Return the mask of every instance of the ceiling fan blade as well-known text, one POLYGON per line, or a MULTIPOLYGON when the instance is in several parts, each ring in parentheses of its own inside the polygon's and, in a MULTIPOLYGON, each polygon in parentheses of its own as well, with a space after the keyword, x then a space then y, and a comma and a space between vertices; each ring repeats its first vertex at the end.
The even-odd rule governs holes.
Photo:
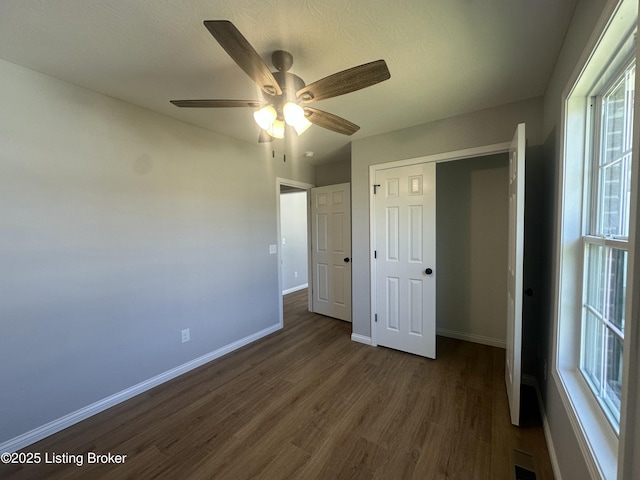
POLYGON ((264 102, 249 100, 233 100, 204 99, 200 100, 172 100, 169 102, 179 107, 202 108, 216 108, 239 107, 245 107, 258 108, 264 106, 264 102))
POLYGON ((361 128, 357 125, 343 118, 324 111, 309 107, 304 107, 305 115, 310 122, 314 124, 341 134, 352 135, 361 128))
POLYGON ((261 143, 268 143, 273 142, 274 138, 270 135, 269 135, 267 131, 266 131, 262 129, 260 131, 258 142, 261 143))
POLYGON ((306 103, 334 97, 365 88, 376 84, 390 78, 390 73, 384 60, 378 60, 336 73, 315 82, 302 88, 296 92, 296 96, 299 101, 306 103))
POLYGON ((268 67, 256 51, 246 39, 230 21, 222 20, 209 20, 204 22, 204 25, 228 54, 263 91, 270 95, 282 95, 280 87, 268 67))

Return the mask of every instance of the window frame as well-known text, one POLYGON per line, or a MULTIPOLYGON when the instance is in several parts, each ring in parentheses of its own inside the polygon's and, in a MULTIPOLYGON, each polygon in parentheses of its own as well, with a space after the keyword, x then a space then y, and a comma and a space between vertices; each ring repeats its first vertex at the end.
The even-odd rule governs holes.
MULTIPOLYGON (((593 113, 590 104, 593 91, 602 91, 608 80, 614 78, 612 73, 626 64, 626 59, 635 54, 635 31, 637 23, 638 0, 621 0, 609 2, 562 95, 560 132, 559 137, 561 144, 555 263, 553 352, 551 374, 589 471, 593 478, 615 479, 617 474, 619 448, 624 449, 624 426, 621 441, 597 401, 580 370, 583 309, 582 300, 584 273, 584 245, 583 238, 588 220, 585 216, 587 202, 593 201, 585 184, 585 156, 593 145, 593 136, 588 132, 593 113)), ((634 252, 633 244, 629 244, 627 265, 626 320, 628 328, 632 319, 631 305, 634 252)), ((627 365, 630 351, 625 342, 624 351, 625 372, 623 376, 625 383, 629 377, 627 365)), ((630 239, 634 242, 635 208, 631 203, 630 239)), ((621 424, 625 422, 626 412, 625 392, 623 392, 621 410, 621 424)), ((615 238, 605 238, 600 241, 614 246, 615 238)), ((633 161, 638 158, 635 151, 633 161)))
MULTIPOLYGON (((588 362, 584 346, 588 341, 587 316, 589 311, 595 316, 599 328, 603 328, 605 332, 610 331, 624 344, 624 332, 606 319, 587 302, 589 276, 587 271, 589 262, 588 251, 590 247, 602 247, 626 252, 626 267, 628 272, 630 256, 629 232, 625 235, 610 235, 600 231, 603 212, 600 205, 603 193, 603 178, 601 174, 603 139, 605 132, 603 105, 603 100, 615 90, 622 82, 626 82, 626 76, 629 70, 636 67, 635 56, 635 48, 625 56, 620 54, 614 69, 611 65, 602 72, 593 90, 587 94, 589 105, 585 113, 586 123, 585 136, 583 204, 582 265, 582 284, 581 288, 582 310, 580 329, 579 358, 578 369, 610 425, 614 430, 615 436, 619 439, 620 421, 620 406, 616 415, 614 411, 616 407, 606 394, 608 387, 605 374, 607 362, 606 333, 602 340, 603 346, 601 366, 601 386, 596 383, 584 365, 588 362)), ((629 211, 626 218, 627 222, 633 212, 629 211)), ((626 291, 626 297, 630 296, 630 291, 626 291)), ((629 197, 625 202, 629 204, 629 197)))

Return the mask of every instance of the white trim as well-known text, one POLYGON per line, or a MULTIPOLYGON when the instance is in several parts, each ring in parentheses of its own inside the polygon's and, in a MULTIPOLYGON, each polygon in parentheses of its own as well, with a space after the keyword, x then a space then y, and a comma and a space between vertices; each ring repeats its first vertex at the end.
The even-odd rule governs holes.
POLYGON ((372 345, 371 337, 364 336, 359 334, 352 333, 351 338, 352 341, 368 345, 372 345))
POLYGON ((369 176, 368 180, 369 190, 369 225, 370 227, 369 236, 370 278, 370 340, 372 346, 377 346, 376 315, 377 292, 376 287, 376 278, 377 274, 376 263, 374 256, 374 252, 376 248, 375 243, 375 203, 374 186, 376 175, 378 169, 373 166, 369 166, 369 176))
POLYGON ((378 164, 369 166, 369 223, 370 229, 369 233, 370 247, 369 251, 370 263, 370 316, 371 346, 377 346, 375 322, 376 288, 375 290, 376 270, 376 263, 372 253, 375 249, 375 208, 373 190, 376 172, 381 170, 419 164, 436 162, 439 163, 485 156, 500 153, 509 152, 511 142, 501 143, 459 150, 424 156, 378 164))
POLYGON ((510 141, 501 143, 459 150, 400 160, 377 164, 369 166, 374 171, 433 162, 440 163, 485 156, 500 153, 508 152, 510 148, 510 141))
POLYGON ((282 295, 286 295, 292 293, 308 288, 308 283, 306 283, 301 285, 287 289, 282 291, 282 295))
POLYGON ((504 349, 506 348, 506 343, 505 339, 501 339, 490 337, 469 333, 450 330, 441 328, 436 328, 436 334, 442 336, 457 339, 474 343, 481 344, 504 349))
POLYGON ((616 456, 615 435, 611 426, 600 412, 596 401, 578 372, 565 370, 561 373, 553 370, 552 375, 564 407, 590 474, 593 479, 616 479, 616 456), (576 413, 580 411, 580 416, 576 413))
POLYGON ((0 444, 0 452, 14 452, 45 438, 142 393, 192 370, 256 341, 281 329, 282 325, 274 325, 269 327, 174 368, 153 377, 64 416, 0 444))

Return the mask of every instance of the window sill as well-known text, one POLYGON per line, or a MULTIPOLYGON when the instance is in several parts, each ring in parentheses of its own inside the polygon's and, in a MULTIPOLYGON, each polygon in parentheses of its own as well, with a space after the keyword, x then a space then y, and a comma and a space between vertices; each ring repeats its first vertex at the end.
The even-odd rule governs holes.
POLYGON ((617 475, 618 438, 605 416, 582 376, 577 370, 561 369, 553 373, 563 401, 586 462, 591 474, 594 479, 600 478, 608 480, 615 480, 617 475))

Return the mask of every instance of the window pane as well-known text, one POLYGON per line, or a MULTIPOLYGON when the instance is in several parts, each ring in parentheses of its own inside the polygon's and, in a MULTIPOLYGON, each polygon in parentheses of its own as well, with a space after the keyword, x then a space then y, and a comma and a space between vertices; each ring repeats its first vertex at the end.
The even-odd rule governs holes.
POLYGON ((582 369, 593 384, 594 390, 598 395, 602 387, 603 337, 603 326, 596 316, 586 308, 585 327, 583 349, 582 355, 583 361, 582 369))
POLYGON ((603 148, 603 153, 600 164, 606 164, 621 157, 624 148, 625 138, 625 116, 626 110, 625 106, 626 94, 625 88, 626 83, 623 77, 614 88, 612 92, 603 98, 603 136, 602 140, 603 148))
POLYGON ((604 257, 605 250, 604 247, 588 244, 586 257, 587 267, 587 286, 585 303, 591 307, 604 317, 604 279, 605 277, 604 270, 606 263, 604 257))
POLYGON ((599 245, 586 244, 586 289, 584 303, 597 313, 603 321, 611 323, 623 333, 625 324, 625 308, 627 265, 627 251, 599 245))
POLYGON ((622 385, 622 373, 623 345, 619 337, 610 331, 607 331, 607 360, 605 368, 606 379, 604 395, 606 404, 613 414, 615 418, 619 421, 620 413, 621 391, 622 385))
POLYGON ((597 234, 607 236, 628 237, 629 219, 630 182, 631 174, 631 153, 627 152, 620 160, 600 167, 600 178, 599 217, 599 222, 597 234))
POLYGON ((606 291, 606 301, 607 309, 605 318, 624 333, 625 315, 626 281, 627 275, 627 252, 622 250, 612 249, 607 249, 609 252, 606 291))
POLYGON ((635 91, 635 66, 631 66, 620 78, 610 91, 601 98, 602 113, 600 133, 600 151, 597 161, 598 168, 597 189, 596 195, 597 201, 597 226, 591 228, 592 234, 605 236, 628 237, 629 233, 629 211, 632 137, 633 121, 633 106, 635 91))

